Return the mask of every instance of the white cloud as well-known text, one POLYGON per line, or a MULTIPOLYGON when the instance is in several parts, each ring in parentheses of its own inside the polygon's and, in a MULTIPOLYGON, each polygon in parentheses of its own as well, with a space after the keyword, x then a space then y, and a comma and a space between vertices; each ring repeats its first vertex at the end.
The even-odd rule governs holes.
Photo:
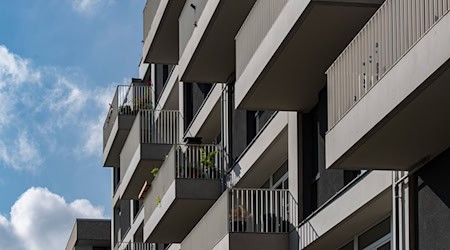
POLYGON ((17 237, 14 232, 10 222, 4 216, 0 215, 0 249, 16 249, 18 250, 25 249, 24 245, 22 243, 17 237))
POLYGON ((100 111, 98 118, 89 122, 85 126, 85 143, 83 146, 82 151, 90 155, 100 155, 102 151, 103 143, 103 127, 106 117, 108 111, 116 90, 117 85, 129 83, 131 81, 128 79, 124 79, 122 83, 114 83, 104 88, 98 88, 94 91, 90 97, 96 104, 100 111))
POLYGON ((19 170, 35 170, 41 165, 43 161, 41 157, 41 154, 38 149, 38 145, 30 138, 26 132, 21 132, 12 145, 7 146, 4 141, 0 141, 0 159, 5 163, 14 169, 19 170))
POLYGON ((33 70, 30 66, 29 60, 24 59, 19 56, 12 53, 4 46, 0 44, 0 89, 4 88, 9 84, 20 84, 26 82, 38 82, 40 78, 40 72, 33 70))
POLYGON ((94 206, 87 200, 81 199, 68 203, 62 196, 52 193, 48 189, 39 187, 32 187, 22 194, 12 207, 10 214, 10 220, 0 215, 0 249, 16 249, 43 250, 64 249, 71 231, 74 222, 76 218, 104 218, 104 212, 102 208, 94 206))
MULTIPOLYGON (((101 156, 103 140, 102 128, 111 102, 118 84, 127 84, 131 81, 127 77, 120 82, 116 82, 103 87, 92 87, 77 69, 62 69, 55 67, 32 67, 31 61, 12 53, 4 46, 0 44, 0 99, 2 103, 0 107, 0 164, 19 170, 37 170, 45 161, 47 152, 54 153, 58 151, 74 153, 84 157, 101 156), (75 140, 61 141, 70 136, 75 140), (21 127, 15 130, 14 127, 21 127)), ((93 3, 79 3, 85 7, 93 3)), ((98 0, 106 3, 113 0, 98 0)))
POLYGON ((109 4, 113 2, 113 0, 72 0, 72 6, 74 9, 76 11, 83 14, 91 14, 100 7, 106 5, 104 4, 109 4))
POLYGON ((103 125, 105 117, 102 115, 100 115, 97 120, 90 122, 86 125, 86 129, 85 138, 86 138, 85 143, 83 146, 83 152, 88 154, 89 155, 101 155, 103 144, 103 125))
POLYGON ((20 85, 26 82, 31 84, 40 82, 41 72, 32 68, 30 64, 30 61, 10 52, 5 46, 0 44, 0 100, 2 101, 0 107, 0 129, 4 126, 10 124, 14 118, 13 108, 17 101, 14 97, 14 93, 20 85))

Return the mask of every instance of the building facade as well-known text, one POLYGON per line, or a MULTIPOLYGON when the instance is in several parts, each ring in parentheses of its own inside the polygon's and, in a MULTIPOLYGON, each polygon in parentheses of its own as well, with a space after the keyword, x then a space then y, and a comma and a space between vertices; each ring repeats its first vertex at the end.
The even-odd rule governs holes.
POLYGON ((103 165, 112 168, 113 211, 111 241, 113 249, 175 250, 244 249, 448 249, 450 242, 450 187, 446 179, 450 171, 450 133, 447 129, 450 125, 450 45, 450 0, 441 0, 148 0, 143 12, 143 45, 138 77, 128 85, 118 87, 105 122, 103 165))
POLYGON ((76 219, 65 249, 68 250, 111 250, 111 220, 107 219, 76 219))

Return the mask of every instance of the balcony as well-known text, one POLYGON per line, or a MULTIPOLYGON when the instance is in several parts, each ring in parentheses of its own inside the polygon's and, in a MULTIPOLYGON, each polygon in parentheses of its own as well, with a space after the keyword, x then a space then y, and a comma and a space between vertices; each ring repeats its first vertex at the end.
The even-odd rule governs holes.
POLYGON ((114 250, 157 250, 156 245, 152 243, 134 242, 120 242, 122 243, 118 243, 114 248, 114 250))
POLYGON ((176 64, 178 61, 178 38, 179 34, 178 29, 178 19, 182 9, 186 0, 147 0, 147 2, 143 12, 144 22, 144 36, 143 55, 145 63, 153 63, 176 64))
POLYGON ((186 250, 211 249, 243 249, 250 250, 273 249, 289 249, 289 233, 294 230, 298 220, 297 214, 298 206, 288 190, 250 189, 233 189, 225 191, 222 195, 202 219, 194 228, 181 244, 181 249, 186 250))
POLYGON ((376 224, 392 214, 392 171, 369 171, 362 174, 309 216, 302 221, 297 229, 298 237, 298 249, 318 250, 325 249, 339 249, 355 235, 365 231, 373 225, 376 224))
POLYGON ((144 238, 146 241, 164 243, 181 242, 217 199, 220 195, 222 190, 221 179, 224 167, 223 152, 219 146, 211 145, 178 145, 173 147, 159 171, 148 192, 145 198, 145 211, 144 238))
POLYGON ((450 1, 401 1, 387 0, 384 4, 327 71, 328 85, 328 118, 329 130, 326 136, 326 164, 328 168, 355 169, 363 168, 372 169, 411 170, 425 163, 449 147, 450 133, 448 129, 450 121, 446 107, 450 106, 450 73, 448 69, 450 56, 450 17, 449 13, 450 1))
POLYGON ((152 108, 151 89, 149 86, 142 86, 142 83, 134 83, 131 85, 118 85, 103 127, 103 166, 119 167, 120 162, 119 155, 121 151, 132 125, 137 113, 141 109, 152 108))
POLYGON ((180 133, 179 129, 180 115, 178 111, 157 110, 140 110, 135 120, 120 155, 121 175, 123 177, 120 185, 121 199, 138 199, 139 194, 143 185, 146 181, 150 184, 153 179, 152 170, 161 166, 173 145, 180 141, 180 133))
POLYGON ((240 29, 236 37, 236 87, 235 104, 236 108, 252 110, 278 110, 307 112, 317 104, 319 91, 326 85, 324 72, 332 63, 375 12, 384 0, 339 0, 325 1, 307 0, 297 1, 275 0, 258 0, 240 29))
POLYGON ((235 69, 235 51, 234 38, 256 0, 227 1, 223 0, 187 0, 179 19, 180 43, 180 60, 179 64, 180 68, 180 77, 182 81, 191 82, 213 83, 218 82, 226 82, 235 69))

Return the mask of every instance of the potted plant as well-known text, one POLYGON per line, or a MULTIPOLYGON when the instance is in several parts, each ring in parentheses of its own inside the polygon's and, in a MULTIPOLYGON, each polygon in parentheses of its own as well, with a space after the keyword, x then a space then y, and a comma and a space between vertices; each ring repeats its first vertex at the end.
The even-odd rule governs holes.
POLYGON ((130 105, 123 105, 119 107, 119 110, 120 114, 132 114, 132 110, 130 105))
POLYGON ((247 220, 249 216, 248 212, 247 211, 242 204, 241 204, 236 207, 231 209, 230 212, 230 224, 232 232, 245 232, 247 228, 246 229, 247 220))
POLYGON ((215 164, 214 160, 217 155, 218 155, 219 151, 205 152, 207 151, 202 148, 200 148, 201 158, 200 164, 204 167, 204 175, 209 177, 216 176, 217 169, 216 169, 214 164, 215 164))

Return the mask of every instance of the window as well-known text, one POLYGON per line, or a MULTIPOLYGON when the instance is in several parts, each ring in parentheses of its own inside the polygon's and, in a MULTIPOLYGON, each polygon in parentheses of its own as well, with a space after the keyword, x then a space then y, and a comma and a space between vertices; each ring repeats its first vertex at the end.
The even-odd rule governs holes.
POLYGON ((271 175, 267 181, 260 187, 262 188, 275 189, 288 189, 288 166, 286 161, 275 173, 271 175))
POLYGON ((357 236, 355 236, 353 240, 342 247, 338 250, 387 250, 391 249, 391 222, 389 217, 365 232, 357 236))

